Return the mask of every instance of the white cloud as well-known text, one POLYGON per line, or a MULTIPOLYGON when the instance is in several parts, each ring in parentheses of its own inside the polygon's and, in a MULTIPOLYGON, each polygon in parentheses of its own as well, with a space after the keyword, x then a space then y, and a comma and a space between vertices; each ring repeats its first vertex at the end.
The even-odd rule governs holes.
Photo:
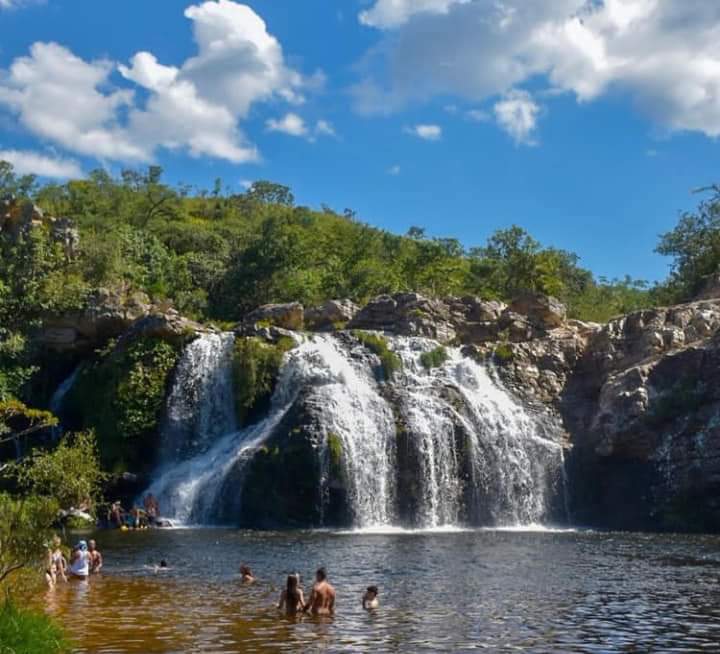
POLYGON ((330 136, 336 136, 336 131, 332 124, 325 120, 320 120, 316 121, 315 130, 315 134, 319 136, 321 135, 330 136))
POLYGON ((382 28, 396 27, 408 21, 413 15, 422 13, 437 14, 446 13, 451 6, 457 4, 463 4, 472 0, 378 0, 371 9, 361 12, 359 18, 360 22, 366 25, 382 28))
POLYGON ((301 137, 308 135, 308 129, 303 119, 295 113, 289 113, 280 119, 267 119, 266 126, 269 131, 275 131, 284 133, 292 136, 301 137))
POLYGON ((5 76, 0 70, 0 103, 16 114, 21 124, 37 137, 61 146, 69 151, 104 159, 127 162, 154 160, 158 148, 187 151, 191 156, 210 156, 238 163, 258 160, 259 154, 238 125, 254 104, 276 99, 293 104, 303 103, 303 90, 319 88, 324 78, 321 72, 306 79, 285 64, 281 44, 268 32, 264 21, 249 7, 230 0, 208 0, 186 8, 185 16, 191 20, 198 53, 176 66, 162 64, 151 52, 137 52, 126 66, 104 61, 85 62, 65 47, 52 43, 34 43, 28 56, 16 58, 5 76), (131 90, 113 88, 110 76, 116 68, 125 80, 147 91, 144 101, 131 90))
POLYGON ((491 116, 486 111, 478 109, 472 109, 465 112, 465 116, 470 120, 476 122, 486 122, 490 120, 491 116))
POLYGON ((43 177, 65 179, 82 177, 83 173, 79 164, 76 160, 48 156, 41 153, 25 150, 5 149, 0 151, 0 160, 10 162, 18 174, 34 174, 43 177))
POLYGON ((537 124, 537 119, 541 109, 534 101, 528 92, 521 90, 511 90, 500 100, 494 105, 494 113, 499 126, 509 134, 517 144, 533 145, 537 143, 533 137, 537 124))
POLYGON ((424 140, 435 141, 439 140, 442 136, 442 129, 440 126, 432 124, 420 124, 413 126, 404 128, 404 131, 409 134, 416 136, 424 140))
POLYGON ((720 136, 720 3, 701 0, 548 0, 529 3, 525 0, 472 0, 466 3, 441 0, 415 3, 408 0, 379 0, 360 17, 363 22, 388 30, 388 36, 367 56, 366 69, 373 71, 354 89, 359 110, 385 112, 398 109, 411 102, 453 96, 477 102, 502 95, 532 79, 544 79, 557 91, 574 94, 579 102, 588 102, 612 91, 628 96, 639 110, 665 129, 698 131, 712 137, 720 136))
POLYGON ((392 165, 387 171, 388 174, 392 176, 397 176, 401 173, 401 169, 400 165, 392 165))
POLYGON ((239 181, 240 186, 246 190, 249 190, 252 186, 254 182, 250 180, 246 179, 243 179, 239 181))

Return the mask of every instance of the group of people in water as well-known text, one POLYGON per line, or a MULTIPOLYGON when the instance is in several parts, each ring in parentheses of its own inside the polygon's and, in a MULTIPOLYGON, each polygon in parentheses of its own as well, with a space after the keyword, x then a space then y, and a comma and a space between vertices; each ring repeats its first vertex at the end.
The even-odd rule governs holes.
POLYGON ((107 520, 108 525, 114 527, 124 530, 135 529, 145 529, 151 526, 165 526, 164 522, 160 518, 160 509, 158 500, 152 494, 148 494, 143 501, 143 507, 135 506, 129 511, 125 510, 119 500, 112 503, 108 511, 107 520))
MULTIPOLYGON (((299 573, 288 575, 285 587, 281 593, 277 608, 290 616, 295 616, 302 613, 308 613, 318 616, 333 616, 335 611, 336 590, 328 580, 325 568, 321 567, 316 571, 315 579, 310 596, 306 601, 299 573)), ((368 586, 362 598, 362 607, 366 610, 371 610, 379 607, 378 590, 377 586, 368 586)), ((247 565, 243 565, 239 568, 243 583, 255 583, 255 578, 251 570, 247 565)))
POLYGON ((45 580, 50 588, 54 588, 59 580, 66 582, 70 579, 86 579, 90 576, 99 573, 103 566, 103 558, 101 553, 97 548, 96 540, 79 540, 72 550, 68 561, 63 551, 62 542, 59 536, 55 536, 49 546, 47 554, 47 563, 45 571, 45 580))

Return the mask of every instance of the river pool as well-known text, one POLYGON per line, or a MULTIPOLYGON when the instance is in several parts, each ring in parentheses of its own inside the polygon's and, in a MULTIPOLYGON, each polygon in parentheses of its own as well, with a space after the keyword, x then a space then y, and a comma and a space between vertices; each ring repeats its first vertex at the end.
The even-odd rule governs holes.
POLYGON ((86 582, 72 582, 46 594, 47 610, 64 624, 81 652, 102 653, 331 651, 335 652, 697 652, 720 651, 720 537, 607 533, 587 531, 507 530, 366 533, 327 531, 252 532, 214 529, 178 529, 134 532, 105 531, 95 534, 106 561, 103 574, 86 582), (307 593, 316 566, 324 564, 337 591, 337 613, 334 620, 286 619, 274 609, 287 573, 300 572, 307 593), (362 590, 371 583, 380 586, 381 609, 366 613, 361 607, 362 590), (249 563, 259 580, 255 585, 242 585, 237 572, 242 562, 249 563), (165 558, 172 569, 158 574, 153 565, 165 558))

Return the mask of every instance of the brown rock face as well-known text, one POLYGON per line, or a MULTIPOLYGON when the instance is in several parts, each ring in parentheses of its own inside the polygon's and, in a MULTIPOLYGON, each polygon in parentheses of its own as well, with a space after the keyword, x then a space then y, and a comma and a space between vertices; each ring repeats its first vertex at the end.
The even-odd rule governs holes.
POLYGON ((324 304, 305 310, 304 320, 307 327, 314 330, 323 331, 330 331, 338 328, 342 328, 353 319, 360 309, 355 303, 348 299, 342 299, 340 300, 328 300, 324 304))
POLYGON ((80 240, 78 230, 71 219, 46 216, 38 206, 28 201, 21 201, 11 196, 0 200, 0 234, 4 234, 14 241, 31 230, 44 227, 49 229, 52 240, 61 244, 67 260, 71 260, 76 256, 80 240))
POLYGON ((553 297, 535 293, 526 293, 513 300, 509 309, 515 313, 527 316, 528 320, 543 329, 551 329, 562 326, 566 319, 566 308, 560 301, 553 297))
POLYGON ((246 316, 244 322, 251 323, 265 322, 278 327, 291 330, 299 330, 303 328, 304 324, 304 309, 303 305, 297 302, 292 303, 278 304, 272 304, 264 305, 254 310, 246 316))

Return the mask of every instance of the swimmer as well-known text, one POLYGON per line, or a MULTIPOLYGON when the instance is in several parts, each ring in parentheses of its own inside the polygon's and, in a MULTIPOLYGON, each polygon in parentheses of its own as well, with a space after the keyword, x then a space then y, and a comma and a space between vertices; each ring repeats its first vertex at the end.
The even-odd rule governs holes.
POLYGON ((285 610, 286 615, 293 616, 300 612, 304 611, 305 607, 304 595, 302 590, 299 586, 299 575, 294 574, 287 577, 286 588, 282 591, 278 606, 279 610, 285 610))
POLYGON ((168 565, 167 561, 164 559, 162 559, 159 564, 154 567, 154 569, 155 573, 168 571, 171 569, 168 565))
POLYGON ((80 540, 73 550, 70 562, 70 573, 73 578, 83 579, 87 579, 90 573, 90 555, 86 541, 80 540))
POLYGON ((241 565, 240 570, 241 578, 243 583, 254 583, 256 580, 250 568, 246 565, 241 565))
POLYGON ((95 540, 90 540, 88 543, 88 550, 90 557, 90 574, 98 574, 101 570, 103 566, 103 558, 101 553, 97 549, 97 545, 95 540))
POLYGON ((377 586, 368 586, 364 595, 363 594, 362 603, 363 609, 368 610, 375 609, 379 607, 378 590, 377 586))
POLYGON ((334 587, 327 581, 327 575, 325 569, 321 567, 316 571, 316 582, 313 587, 309 601, 305 605, 304 610, 309 611, 314 615, 334 615, 335 597, 336 595, 334 587))

